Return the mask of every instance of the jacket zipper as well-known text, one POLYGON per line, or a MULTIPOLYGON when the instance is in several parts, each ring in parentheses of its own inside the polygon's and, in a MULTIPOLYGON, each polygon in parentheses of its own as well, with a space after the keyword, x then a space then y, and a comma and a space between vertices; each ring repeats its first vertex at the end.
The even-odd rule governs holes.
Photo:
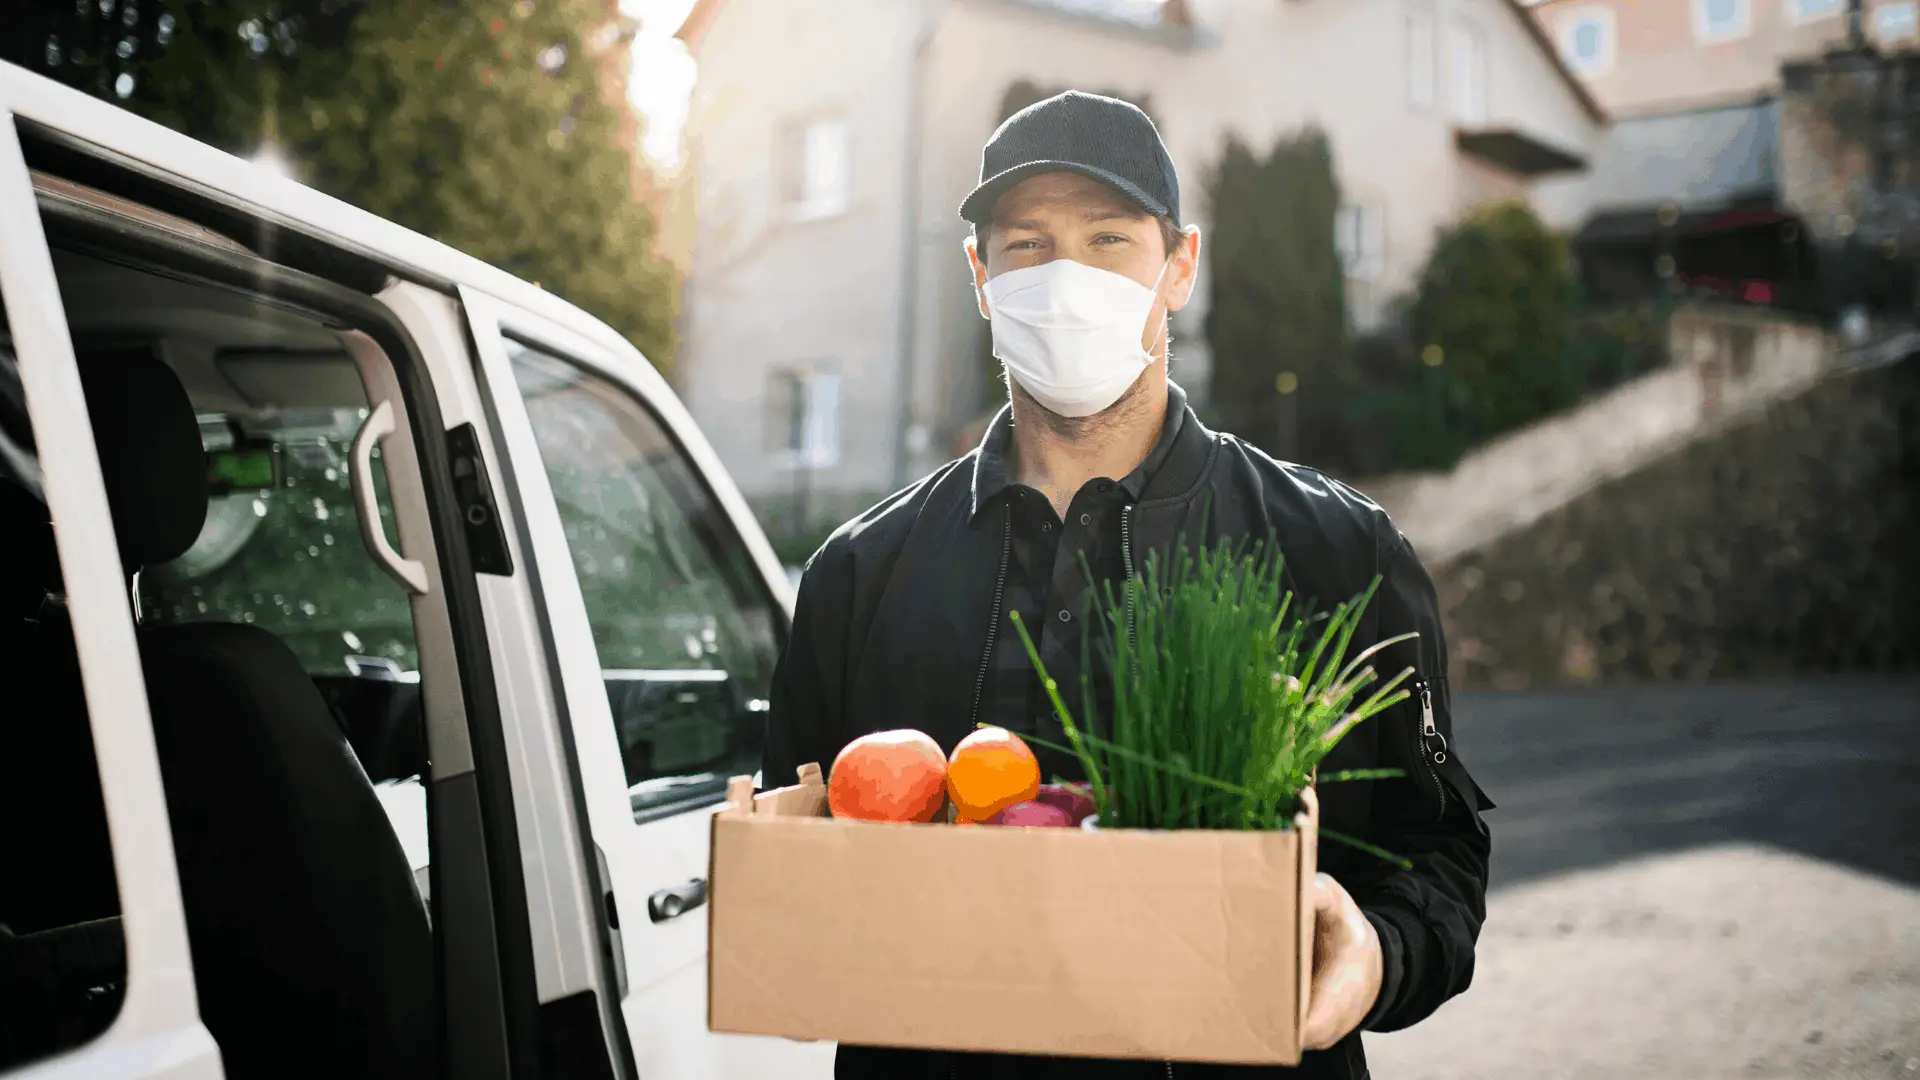
MULTIPOLYGON (((1125 599, 1125 620, 1130 656, 1138 648, 1133 613, 1133 584, 1135 572, 1131 540, 1131 518, 1135 506, 1125 505, 1121 515, 1121 551, 1126 584, 1125 599)), ((1169 1061, 1164 1063, 1166 1080, 1174 1080, 1174 1064, 1169 1061)))
POLYGON ((1443 734, 1438 731, 1432 704, 1431 688, 1427 680, 1421 680, 1415 684, 1420 704, 1421 722, 1419 745, 1423 763, 1436 791, 1439 805, 1439 817, 1444 817, 1447 803, 1445 786, 1439 775, 1437 766, 1447 760, 1447 743, 1443 734), (1438 741, 1438 748, 1433 746, 1434 739, 1438 741))
POLYGON ((1121 519, 1121 551, 1125 576, 1125 618, 1128 641, 1130 650, 1137 650, 1137 639, 1135 633, 1133 611, 1133 594, 1134 566, 1131 544, 1131 517, 1134 506, 1128 505, 1123 508, 1121 519))
POLYGON ((969 730, 962 735, 971 734, 972 726, 978 724, 984 686, 990 667, 1004 600, 1004 589, 1010 553, 1011 535, 1011 508, 1007 508, 1004 519, 1002 552, 996 580, 992 612, 983 652, 980 659, 974 690, 969 730))

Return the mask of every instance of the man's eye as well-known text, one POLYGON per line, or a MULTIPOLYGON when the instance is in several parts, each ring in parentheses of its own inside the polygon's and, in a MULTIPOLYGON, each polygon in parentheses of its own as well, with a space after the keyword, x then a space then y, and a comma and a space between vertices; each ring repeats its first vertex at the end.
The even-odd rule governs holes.
POLYGON ((1010 241, 1003 249, 1008 251, 1021 250, 1026 250, 1037 246, 1038 242, 1032 239, 1010 241))
POLYGON ((1105 244, 1122 243, 1126 242, 1130 239, 1125 236, 1117 234, 1104 234, 1096 238, 1095 242, 1099 244, 1105 244))

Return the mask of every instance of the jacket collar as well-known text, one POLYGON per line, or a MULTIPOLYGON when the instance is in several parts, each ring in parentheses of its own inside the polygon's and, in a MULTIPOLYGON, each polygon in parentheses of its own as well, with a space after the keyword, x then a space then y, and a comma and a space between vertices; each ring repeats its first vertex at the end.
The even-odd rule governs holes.
MULTIPOLYGON (((1170 459, 1185 459, 1206 454, 1207 432, 1193 414, 1183 390, 1169 378, 1167 407, 1160 437, 1147 458, 1120 482, 1134 501, 1172 494, 1153 482, 1169 475, 1187 475, 1191 470, 1166 468, 1170 459)), ((996 414, 976 451, 973 469, 970 520, 1014 484, 1008 466, 1008 452, 1012 449, 1013 421, 1010 402, 996 414)))

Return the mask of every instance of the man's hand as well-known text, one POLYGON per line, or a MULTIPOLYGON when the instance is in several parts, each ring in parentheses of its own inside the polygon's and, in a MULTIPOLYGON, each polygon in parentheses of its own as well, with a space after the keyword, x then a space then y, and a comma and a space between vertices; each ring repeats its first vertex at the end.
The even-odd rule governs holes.
POLYGON ((1303 1042, 1307 1050, 1329 1049, 1354 1030, 1374 1007, 1383 976, 1383 955, 1377 932, 1344 888, 1326 873, 1318 873, 1314 884, 1315 924, 1312 979, 1303 1042))

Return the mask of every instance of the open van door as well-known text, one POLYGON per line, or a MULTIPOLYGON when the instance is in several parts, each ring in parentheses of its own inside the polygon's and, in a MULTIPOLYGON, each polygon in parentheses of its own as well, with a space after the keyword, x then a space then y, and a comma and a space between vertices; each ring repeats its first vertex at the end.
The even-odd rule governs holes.
POLYGON ((706 1020, 706 903, 710 816, 723 806, 728 778, 758 772, 772 672, 789 627, 791 586, 737 490, 663 379, 638 352, 598 327, 564 327, 471 289, 461 292, 515 499, 514 509, 561 682, 585 818, 608 884, 607 922, 622 972, 622 1010, 641 1077, 828 1078, 832 1073, 832 1045, 709 1033, 706 1020))
MULTIPOLYGON (((0 879, 0 1070, 0 1077, 40 1080, 109 1076, 145 1080, 217 1080, 223 1076, 219 1049, 200 1019, 178 875, 141 664, 103 479, 61 297, 4 81, 0 79, 0 302, 5 303, 0 349, 14 392, 2 427, 9 463, 35 474, 9 492, 27 510, 41 497, 51 518, 72 641, 63 627, 46 628, 77 656, 83 701, 74 712, 60 711, 58 696, 13 683, 6 692, 23 695, 0 711, 0 735, 12 755, 54 745, 79 760, 34 760, 42 781, 55 785, 35 816, 8 822, 6 877, 0 879), (76 887, 97 857, 105 883, 98 896, 76 887), (85 829, 89 807, 105 830, 85 829), (30 468, 21 442, 38 450, 30 468)), ((27 513, 15 513, 6 524, 11 574, 24 572, 31 548, 47 542, 27 513)))
POLYGON ((8 689, 72 682, 74 709, 47 693, 0 709, 0 820, 9 821, 0 876, 0 1078, 313 1076, 350 1054, 403 1075, 502 1080, 518 1076, 632 1077, 599 923, 603 895, 560 757, 556 700, 524 563, 488 514, 502 485, 451 275, 499 273, 353 208, 53 82, 0 63, 0 481, 0 536, 59 541, 50 608, 71 611, 74 679, 57 681, 13 644, 47 645, 14 603, 27 566, 0 564, 0 653, 8 689), (162 667, 182 693, 156 696, 142 672, 142 649, 207 631, 245 639, 278 665, 268 686, 194 666, 162 667), (177 523, 194 497, 206 513, 193 547, 122 563, 109 491, 159 491, 177 523), (71 803, 40 805, 50 735, 73 729, 99 820, 95 846, 38 842, 40 830, 73 840, 71 803), (208 753, 165 753, 211 731, 272 732, 208 753), (162 445, 170 482, 140 487, 128 466, 162 445), (313 973, 336 958, 366 993, 336 993, 313 973), (67 918, 34 889, 67 896, 84 869, 84 911, 67 918), (198 708, 201 688, 247 690, 240 707, 198 708), (106 354, 138 353, 139 379, 101 368, 106 354), (234 835, 264 821, 274 829, 240 859, 234 835), (119 413, 90 426, 87 403, 102 388, 119 413), (166 430, 95 443, 155 415, 166 430), (179 482, 205 466, 207 485, 179 482))

